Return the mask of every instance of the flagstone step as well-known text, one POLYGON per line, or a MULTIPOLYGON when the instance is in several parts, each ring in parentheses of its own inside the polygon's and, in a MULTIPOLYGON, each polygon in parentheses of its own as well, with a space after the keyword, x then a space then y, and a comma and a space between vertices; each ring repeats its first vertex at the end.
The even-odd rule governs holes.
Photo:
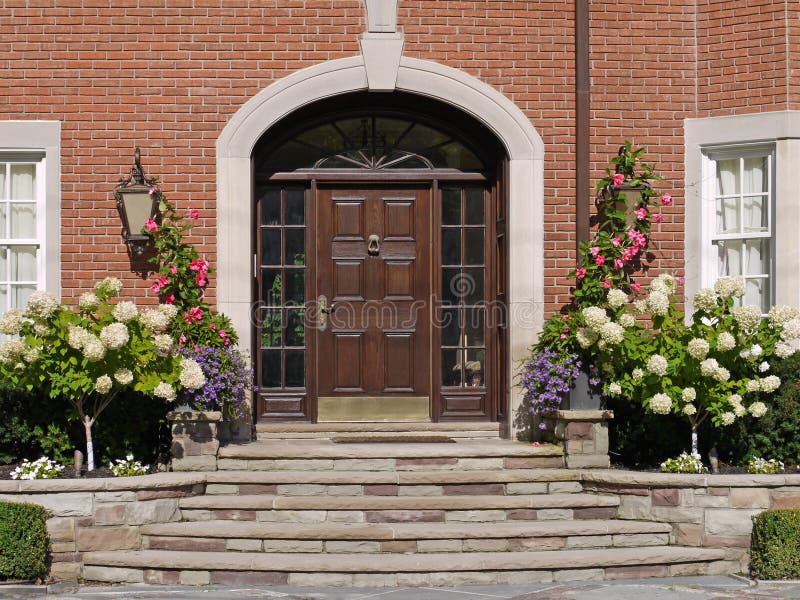
POLYGON ((598 547, 635 547, 668 545, 671 528, 668 524, 618 520, 585 520, 581 521, 528 521, 481 523, 324 524, 291 524, 218 521, 147 525, 142 527, 143 549, 199 551, 239 551, 345 553, 382 552, 386 553, 451 552, 545 550, 598 547))
POLYGON ((470 439, 479 439, 484 438, 499 439, 501 434, 501 424, 487 422, 465 423, 461 422, 423 423, 380 423, 346 422, 344 423, 257 423, 256 428, 258 440, 279 439, 304 439, 329 438, 344 434, 368 434, 375 437, 386 436, 418 436, 445 435, 453 438, 470 439))
POLYGON ((336 496, 385 495, 399 496, 464 495, 488 494, 509 495, 559 493, 579 493, 583 490, 579 471, 562 469, 500 469, 491 471, 344 471, 340 470, 316 471, 220 471, 208 473, 206 495, 243 495, 264 494, 271 495, 336 496))
POLYGON ((87 580, 113 582, 145 581, 149 583, 275 584, 367 587, 515 583, 578 579, 608 579, 731 572, 732 566, 725 559, 725 550, 676 547, 642 547, 564 550, 532 552, 471 552, 458 554, 442 553, 395 554, 373 553, 358 554, 219 552, 196 552, 156 550, 89 552, 83 554, 84 566, 83 577, 87 580))

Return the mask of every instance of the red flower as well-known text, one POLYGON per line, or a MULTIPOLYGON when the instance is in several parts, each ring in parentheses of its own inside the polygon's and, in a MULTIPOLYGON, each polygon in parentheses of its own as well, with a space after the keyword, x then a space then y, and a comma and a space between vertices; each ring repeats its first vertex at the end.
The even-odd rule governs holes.
POLYGON ((196 282, 199 287, 205 287, 208 283, 204 273, 200 272, 196 277, 196 282))
POLYGON ((660 224, 662 223, 664 218, 662 214, 661 215, 660 213, 655 215, 654 219, 656 223, 660 224))
POLYGON ((618 173, 613 176, 613 182, 614 186, 619 186, 623 184, 624 180, 624 175, 620 173, 618 173))
POLYGON ((607 280, 606 280, 602 282, 602 284, 603 288, 607 289, 611 288, 611 282, 607 280))
POLYGON ((199 211, 194 209, 190 209, 192 210, 189 210, 189 217, 194 220, 200 219, 199 218, 199 211))
POLYGON ((622 241, 622 238, 620 237, 615 237, 611 239, 611 242, 614 247, 619 247, 622 241))
POLYGON ((202 259, 196 259, 191 261, 189 269, 194 271, 202 273, 207 273, 209 269, 209 264, 206 260, 202 259))
POLYGON ((216 329, 216 325, 214 323, 210 323, 209 325, 209 329, 214 330, 216 329))
POLYGON ((614 264, 615 268, 620 269, 622 269, 624 265, 623 261, 619 259, 614 259, 614 264))
POLYGON ((203 310, 198 307, 192 307, 187 313, 183 315, 183 319, 187 324, 198 323, 202 320, 203 314, 203 310))
POLYGON ((151 232, 157 232, 158 230, 158 226, 156 222, 151 218, 148 218, 146 222, 145 227, 146 231, 151 232))
POLYGON ((578 268, 576 271, 576 278, 578 279, 582 279, 586 276, 587 272, 588 271, 584 268, 578 268))
POLYGON ((641 285, 637 283, 635 283, 631 285, 631 287, 632 291, 637 292, 639 292, 641 289, 641 285))
POLYGON ((673 200, 670 194, 666 193, 661 196, 661 202, 662 206, 671 206, 673 202, 673 200))
POLYGON ((596 265, 601 266, 605 263, 605 259, 603 255, 598 255, 595 257, 595 261, 596 265))
POLYGON ((171 294, 164 298, 164 303, 167 304, 174 304, 175 300, 175 296, 171 294))
POLYGON ((170 284, 170 280, 164 276, 160 276, 162 277, 159 277, 158 283, 162 288, 170 284))
POLYGON ((178 272, 177 268, 174 264, 170 264, 169 268, 171 273, 174 275, 178 272))

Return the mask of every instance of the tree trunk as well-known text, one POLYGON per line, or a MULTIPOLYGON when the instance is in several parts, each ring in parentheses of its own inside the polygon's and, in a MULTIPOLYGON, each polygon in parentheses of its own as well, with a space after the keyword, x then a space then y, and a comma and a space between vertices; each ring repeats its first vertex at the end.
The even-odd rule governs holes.
POLYGON ((698 440, 697 427, 693 425, 691 435, 691 453, 695 456, 699 456, 698 445, 698 440))
POLYGON ((93 421, 89 416, 83 416, 83 422, 85 430, 86 440, 86 449, 87 471, 94 471, 94 464, 93 445, 91 427, 92 429, 93 421))

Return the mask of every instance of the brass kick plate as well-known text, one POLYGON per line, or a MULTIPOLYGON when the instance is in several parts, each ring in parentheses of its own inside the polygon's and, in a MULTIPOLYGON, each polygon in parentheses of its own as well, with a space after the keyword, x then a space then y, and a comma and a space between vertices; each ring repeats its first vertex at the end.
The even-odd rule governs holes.
POLYGON ((318 422, 430 422, 430 397, 414 396, 358 396, 356 397, 318 397, 318 422))

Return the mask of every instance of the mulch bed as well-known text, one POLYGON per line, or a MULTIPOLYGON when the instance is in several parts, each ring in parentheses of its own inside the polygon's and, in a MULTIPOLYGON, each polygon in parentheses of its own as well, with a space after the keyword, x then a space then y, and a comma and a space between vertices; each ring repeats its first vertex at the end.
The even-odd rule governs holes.
MULTIPOLYGON (((94 471, 81 473, 81 478, 104 478, 113 477, 113 474, 107 466, 97 466, 94 471)), ((11 480, 11 473, 19 464, 12 464, 10 465, 0 465, 0 480, 11 480)), ((76 478, 75 469, 71 466, 66 466, 62 472, 58 479, 67 479, 76 478)))

